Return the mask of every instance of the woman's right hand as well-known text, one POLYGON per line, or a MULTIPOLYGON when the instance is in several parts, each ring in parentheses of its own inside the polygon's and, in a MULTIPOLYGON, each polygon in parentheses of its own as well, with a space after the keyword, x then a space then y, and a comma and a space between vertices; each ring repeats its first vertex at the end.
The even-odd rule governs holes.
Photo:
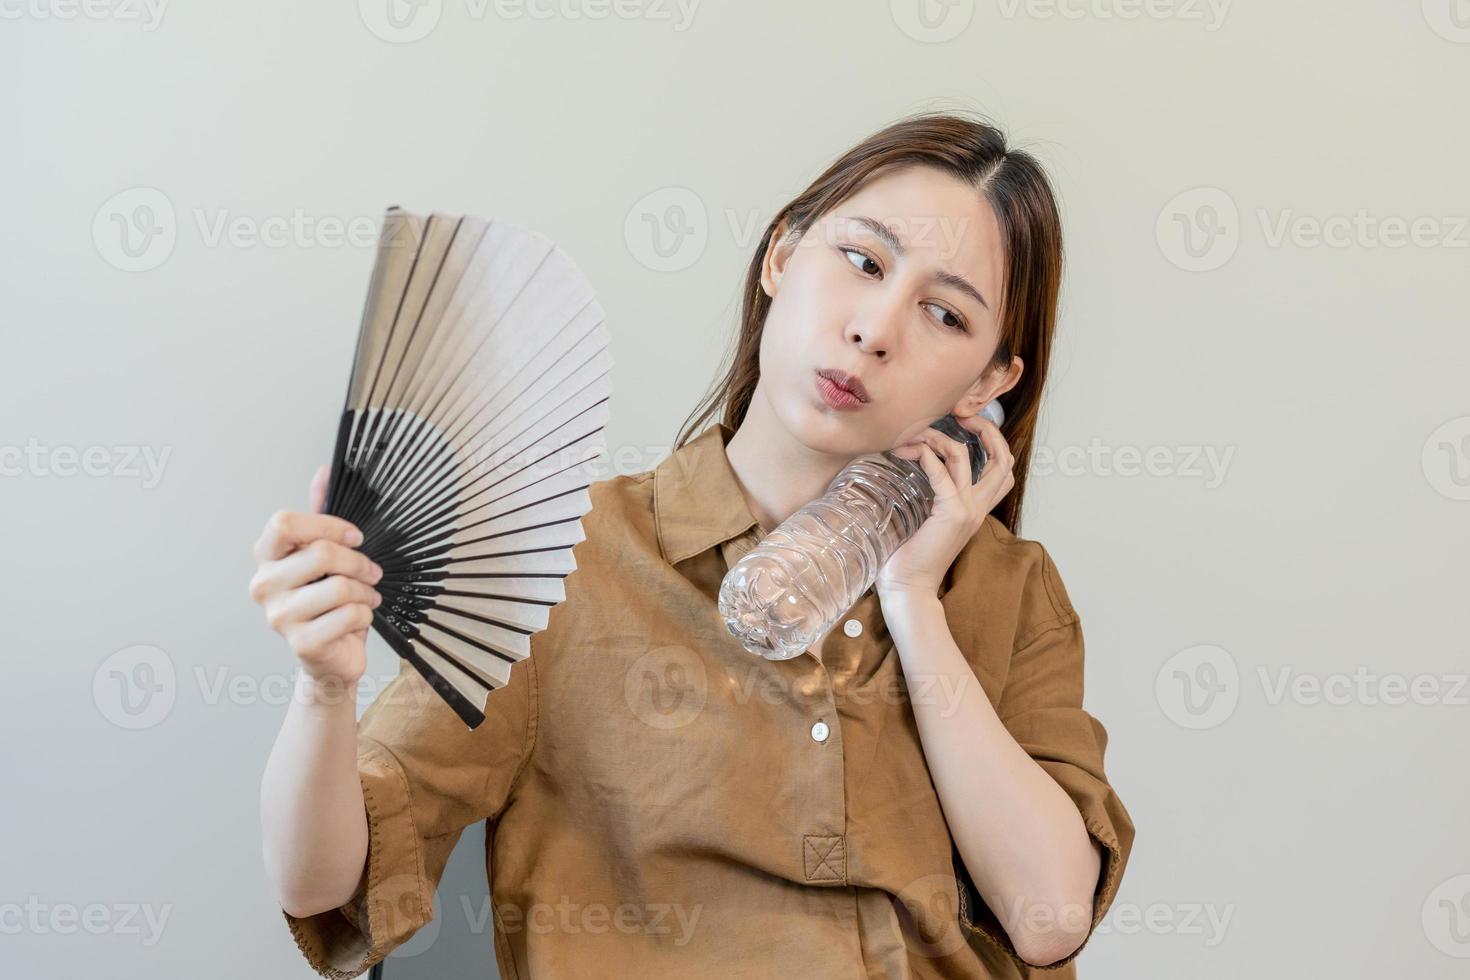
POLYGON ((373 586, 382 576, 382 569, 356 548, 362 541, 362 532, 347 520, 321 513, 330 467, 322 466, 310 484, 311 513, 280 510, 271 516, 253 550, 258 566, 249 588, 252 599, 263 607, 268 624, 285 638, 309 677, 355 684, 366 670, 365 638, 381 596, 373 586))

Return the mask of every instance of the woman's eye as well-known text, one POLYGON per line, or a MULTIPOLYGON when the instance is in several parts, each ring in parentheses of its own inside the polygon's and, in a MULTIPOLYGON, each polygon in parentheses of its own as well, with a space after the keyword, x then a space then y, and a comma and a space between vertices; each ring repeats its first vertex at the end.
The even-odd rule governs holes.
POLYGON ((958 316, 951 311, 941 305, 934 303, 923 304, 932 307, 939 311, 939 319, 945 326, 954 328, 967 332, 967 328, 962 318, 958 316))
MULTIPOLYGON (((851 263, 866 275, 881 274, 881 266, 871 257, 857 249, 843 247, 839 250, 847 257, 851 263)), ((938 320, 947 327, 968 333, 968 327, 962 318, 947 308, 937 303, 927 303, 923 305, 932 307, 938 311, 938 320)))
POLYGON ((881 272, 881 268, 876 261, 862 252, 855 249, 847 248, 842 248, 841 251, 852 261, 851 257, 855 256, 858 261, 852 263, 866 274, 872 274, 881 272), (870 264, 872 269, 865 267, 870 264))

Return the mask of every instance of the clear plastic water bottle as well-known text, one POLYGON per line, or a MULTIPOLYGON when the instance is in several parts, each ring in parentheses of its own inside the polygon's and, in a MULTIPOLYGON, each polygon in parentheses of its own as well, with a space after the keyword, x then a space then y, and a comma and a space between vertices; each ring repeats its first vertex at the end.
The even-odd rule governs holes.
MULTIPOLYGON (((797 510, 728 571, 721 584, 717 606, 727 627, 749 652, 774 660, 790 659, 810 648, 870 588, 886 560, 916 531, 932 510, 934 492, 920 463, 887 450, 858 456, 838 473, 822 496, 797 510)), ((972 484, 987 458, 977 435, 967 430, 950 414, 930 426, 970 446, 972 484)), ((991 401, 981 413, 1000 426, 1005 416, 998 401, 991 401)))

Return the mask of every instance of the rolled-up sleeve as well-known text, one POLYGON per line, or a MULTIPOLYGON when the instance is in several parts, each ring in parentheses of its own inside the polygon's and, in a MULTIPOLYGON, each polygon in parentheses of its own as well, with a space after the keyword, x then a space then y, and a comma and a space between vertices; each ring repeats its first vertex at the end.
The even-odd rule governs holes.
POLYGON ((400 661, 399 671, 362 714, 357 733, 358 768, 369 830, 367 863, 354 895, 340 907, 300 918, 281 909, 299 949, 318 975, 336 980, 360 976, 433 919, 433 897, 450 856, 465 826, 497 816, 506 805, 529 758, 536 731, 535 668, 529 658, 513 666, 508 684, 488 694, 484 722, 471 731, 407 661, 400 661))
POLYGON ((1068 964, 1080 953, 1115 899, 1134 839, 1134 823, 1106 776, 1103 760, 1109 736, 1101 723, 1083 708, 1084 642, 1080 621, 1049 554, 1037 542, 1027 542, 1040 553, 1021 605, 1025 609, 997 709, 1000 719, 1017 742, 1075 803, 1090 837, 1102 846, 1103 861, 1093 899, 1091 922, 1082 944, 1067 957, 1042 968, 1023 962, 996 917, 974 892, 973 882, 964 874, 961 887, 968 890, 969 923, 982 939, 1003 950, 1024 971, 1057 969, 1068 964))

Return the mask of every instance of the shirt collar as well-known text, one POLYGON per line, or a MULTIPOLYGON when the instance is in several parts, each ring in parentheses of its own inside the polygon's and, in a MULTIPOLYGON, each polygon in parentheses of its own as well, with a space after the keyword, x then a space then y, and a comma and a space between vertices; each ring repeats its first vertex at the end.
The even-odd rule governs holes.
POLYGON ((749 507, 728 459, 725 446, 735 431, 721 422, 717 422, 673 452, 654 469, 654 509, 659 545, 664 558, 672 565, 761 526, 749 507))

